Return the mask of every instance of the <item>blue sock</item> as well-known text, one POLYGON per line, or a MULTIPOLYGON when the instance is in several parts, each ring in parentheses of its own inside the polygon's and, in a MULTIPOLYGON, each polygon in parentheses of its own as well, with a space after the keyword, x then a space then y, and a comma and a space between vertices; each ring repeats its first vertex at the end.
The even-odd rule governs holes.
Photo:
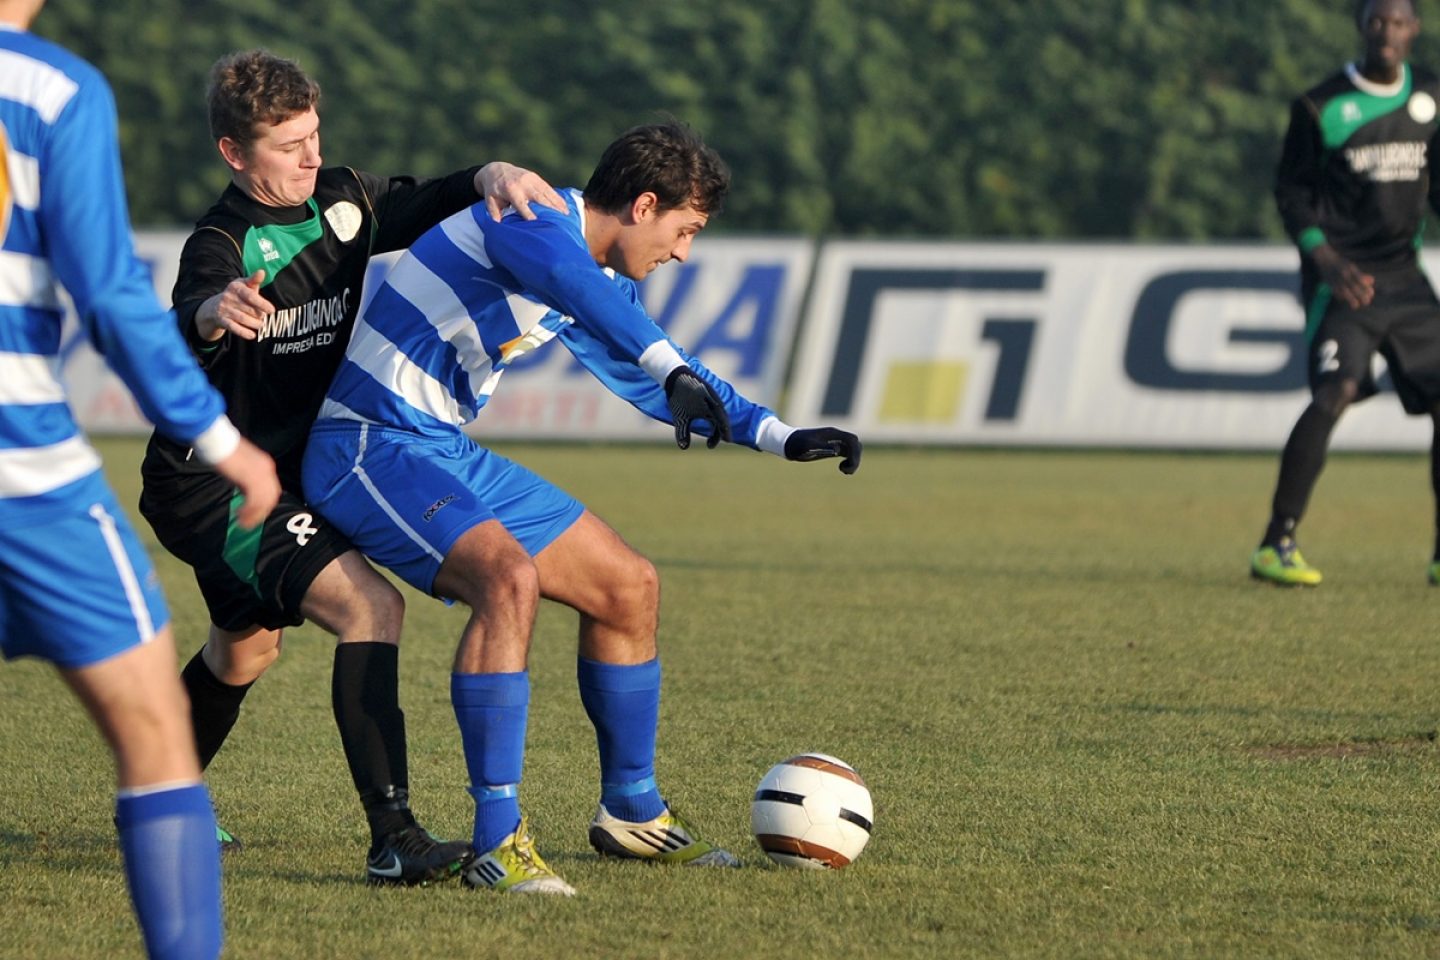
POLYGON ((223 941, 220 862, 213 810, 205 787, 198 783, 148 792, 120 791, 116 801, 116 820, 131 896, 149 957, 153 960, 171 960, 219 957, 223 941))
POLYGON ((601 802, 612 815, 630 822, 648 821, 663 812, 665 804, 656 787, 654 764, 661 681, 661 671, 658 658, 636 665, 607 664, 579 657, 577 675, 582 702, 596 730, 601 773, 601 802))
POLYGON ((512 673, 469 674, 452 673, 451 692, 452 704, 460 729, 463 749, 471 783, 469 791, 476 801, 476 811, 473 844, 481 854, 491 850, 515 830, 519 822, 518 784, 521 778, 529 698, 528 671, 512 673))

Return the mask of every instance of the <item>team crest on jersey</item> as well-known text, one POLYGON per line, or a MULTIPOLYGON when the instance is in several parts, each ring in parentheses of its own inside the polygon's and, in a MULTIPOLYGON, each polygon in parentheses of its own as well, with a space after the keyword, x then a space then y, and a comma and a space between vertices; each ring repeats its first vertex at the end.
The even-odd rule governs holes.
POLYGON ((1352 100, 1348 100, 1343 103, 1341 112, 1342 120, 1346 123, 1358 123, 1362 118, 1362 114, 1359 105, 1352 100))
POLYGON ((279 258, 281 255, 271 240, 265 237, 258 238, 258 246, 265 262, 269 262, 279 258))
POLYGON ((0 242, 3 242, 6 236, 13 202, 8 163, 9 155, 8 135, 4 125, 0 123, 0 242))
POLYGON ((324 213, 324 217, 341 241, 349 243, 357 234, 363 220, 361 212, 355 204, 349 201, 341 201, 329 207, 324 213))
POLYGON ((1408 111, 1412 119, 1418 123, 1425 124, 1433 120, 1436 115, 1436 102, 1432 96, 1422 91, 1412 95, 1407 104, 1408 111))

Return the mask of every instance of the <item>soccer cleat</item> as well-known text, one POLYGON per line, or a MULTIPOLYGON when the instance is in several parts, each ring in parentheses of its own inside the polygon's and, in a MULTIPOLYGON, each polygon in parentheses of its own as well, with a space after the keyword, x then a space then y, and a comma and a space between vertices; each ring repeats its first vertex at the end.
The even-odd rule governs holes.
POLYGON ((671 864, 703 866, 738 867, 741 863, 734 855, 702 839, 691 825, 667 808, 656 818, 642 823, 627 822, 614 818, 601 803, 589 828, 589 842, 601 855, 671 864))
POLYGON ((226 830, 217 824, 215 832, 218 845, 222 854, 234 853, 242 849, 242 843, 226 830))
POLYGON ((501 892, 547 894, 574 896, 575 890, 545 863, 534 846, 534 839, 529 831, 527 818, 522 817, 518 828, 494 849, 474 861, 462 876, 462 882, 470 888, 488 888, 501 892))
POLYGON ((1440 560, 1430 562, 1428 569, 1428 581, 1431 586, 1440 586, 1440 560))
POLYGON ((1314 586, 1321 582, 1322 574, 1306 562, 1293 538, 1285 537, 1275 546, 1262 546, 1251 557, 1251 576, 1256 579, 1265 580, 1275 584, 1289 586, 1314 586))
POLYGON ((367 882, 373 885, 423 885, 433 881, 444 880, 462 872, 474 859, 475 854, 469 843, 458 841, 437 841, 418 824, 414 823, 400 830, 389 834, 371 847, 367 862, 367 882))

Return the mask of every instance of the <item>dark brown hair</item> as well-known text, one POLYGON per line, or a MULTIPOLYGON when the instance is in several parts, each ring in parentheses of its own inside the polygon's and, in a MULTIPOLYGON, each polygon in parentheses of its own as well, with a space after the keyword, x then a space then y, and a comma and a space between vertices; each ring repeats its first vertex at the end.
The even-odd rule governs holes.
POLYGON ((217 61, 211 69, 207 91, 207 100, 211 135, 216 140, 227 137, 246 147, 257 138, 256 127, 261 124, 272 125, 281 123, 318 105, 320 97, 320 86, 307 76, 296 62, 276 56, 262 49, 231 53, 217 61))
POLYGON ((618 213, 643 192, 656 193, 661 211, 692 205, 699 211, 713 216, 719 212, 730 184, 730 171, 718 153, 704 143, 693 129, 677 120, 631 128, 607 147, 583 192, 587 204, 607 213, 618 213))

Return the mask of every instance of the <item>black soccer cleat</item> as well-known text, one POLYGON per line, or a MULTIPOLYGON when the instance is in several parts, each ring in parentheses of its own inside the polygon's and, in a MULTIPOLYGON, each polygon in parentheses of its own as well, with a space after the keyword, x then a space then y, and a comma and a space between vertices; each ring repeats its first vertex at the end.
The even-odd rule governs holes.
POLYGON ((374 885, 422 885, 451 878, 463 872, 475 858, 475 853, 470 843, 461 841, 438 841, 416 823, 387 835, 371 847, 367 862, 367 883, 374 885))

